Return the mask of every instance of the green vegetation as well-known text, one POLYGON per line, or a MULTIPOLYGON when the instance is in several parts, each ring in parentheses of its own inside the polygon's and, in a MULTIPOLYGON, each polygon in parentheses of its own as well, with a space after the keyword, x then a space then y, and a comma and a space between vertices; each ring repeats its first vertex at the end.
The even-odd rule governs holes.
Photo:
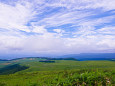
POLYGON ((0 75, 0 86, 115 86, 115 61, 83 61, 65 60, 54 60, 55 62, 56 63, 39 62, 40 60, 44 61, 47 59, 35 58, 27 58, 23 59, 14 60, 7 62, 3 62, 0 64, 11 63, 4 66, 4 67, 2 66, 0 67, 4 69, 4 74, 9 74, 7 75, 0 75), (5 69, 9 69, 9 71, 13 71, 11 73, 7 71, 6 73, 5 70, 5 69), (16 71, 17 69, 18 71, 18 72, 16 71), (12 74, 13 73, 15 74, 12 74))
POLYGON ((7 74, 12 74, 19 71, 24 70, 28 68, 27 66, 21 66, 18 64, 13 64, 15 65, 8 66, 0 69, 0 75, 7 74))
POLYGON ((55 61, 47 60, 41 60, 38 62, 50 63, 55 63, 55 61))

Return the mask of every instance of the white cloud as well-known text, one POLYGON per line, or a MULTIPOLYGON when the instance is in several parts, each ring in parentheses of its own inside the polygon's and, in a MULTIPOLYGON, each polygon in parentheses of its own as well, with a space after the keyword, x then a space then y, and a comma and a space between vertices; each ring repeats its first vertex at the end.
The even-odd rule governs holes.
POLYGON ((64 33, 65 31, 61 29, 52 29, 56 32, 59 33, 64 33))
POLYGON ((58 0, 49 1, 43 0, 26 1, 22 1, 18 0, 20 1, 14 3, 15 5, 6 4, 4 3, 0 3, 0 52, 7 53, 36 53, 41 54, 39 53, 56 54, 63 54, 80 53, 97 52, 101 52, 110 50, 114 50, 115 48, 115 27, 111 25, 109 25, 106 23, 110 23, 113 22, 115 16, 114 15, 104 16, 95 18, 96 14, 98 16, 99 14, 105 12, 103 11, 107 11, 115 9, 114 1, 112 0, 92 0, 94 1, 88 0, 58 0), (60 26, 63 25, 67 25, 65 24, 70 24, 77 29, 75 30, 77 31, 71 32, 71 27, 66 26, 70 29, 70 33, 75 36, 74 37, 70 35, 69 37, 62 37, 65 33, 67 34, 65 29, 66 27, 62 29, 58 28, 59 29, 52 29, 52 32, 48 32, 47 28, 60 26), (98 29, 94 26, 104 25, 102 24, 107 24, 101 28, 98 29), (57 7, 61 7, 59 11, 53 10, 53 13, 52 10, 53 9, 57 7), (50 10, 46 10, 48 9, 47 8, 52 9, 50 10), (51 11, 51 14, 47 13, 51 11))
POLYGON ((70 23, 75 24, 81 21, 79 20, 85 17, 88 17, 90 15, 95 15, 91 12, 86 12, 80 11, 76 11, 74 12, 68 12, 70 13, 66 12, 62 12, 56 13, 45 18, 37 22, 31 24, 33 24, 44 25, 48 27, 51 26, 49 27, 54 26, 58 26, 66 24, 72 24, 70 23))
POLYGON ((0 28, 3 28, 11 30, 14 29, 19 29, 24 30, 26 26, 25 25, 26 23, 32 19, 35 14, 33 11, 33 9, 32 9, 30 4, 29 4, 27 1, 24 5, 20 3, 18 3, 14 6, 1 3, 0 4, 0 28))
POLYGON ((35 26, 31 27, 33 28, 32 32, 39 33, 47 33, 47 30, 43 27, 45 26, 35 26))
POLYGON ((99 32, 97 33, 104 34, 108 34, 115 35, 115 27, 113 26, 107 26, 109 27, 104 27, 100 29, 96 30, 99 32))
POLYGON ((101 8, 103 10, 111 10, 115 9, 115 4, 114 6, 115 1, 113 0, 52 0, 54 1, 49 1, 48 5, 47 3, 48 6, 57 7, 64 7, 68 9, 76 10, 77 8, 77 10, 88 9, 94 9, 101 8))

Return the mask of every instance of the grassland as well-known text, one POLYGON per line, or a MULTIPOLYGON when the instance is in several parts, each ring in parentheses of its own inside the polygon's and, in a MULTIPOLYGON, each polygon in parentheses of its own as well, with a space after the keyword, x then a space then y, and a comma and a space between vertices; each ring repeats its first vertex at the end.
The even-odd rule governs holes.
POLYGON ((39 62, 39 60, 44 60, 46 59, 34 58, 24 58, 26 59, 22 59, 5 62, 1 62, 0 64, 2 64, 1 67, 1 68, 10 66, 16 64, 20 64, 18 65, 23 66, 30 67, 24 70, 19 71, 13 74, 4 75, 0 75, 0 86, 115 86, 115 61, 82 61, 64 60, 55 60, 55 63, 47 63, 39 62), (6 63, 10 63, 11 64, 3 65, 6 63))

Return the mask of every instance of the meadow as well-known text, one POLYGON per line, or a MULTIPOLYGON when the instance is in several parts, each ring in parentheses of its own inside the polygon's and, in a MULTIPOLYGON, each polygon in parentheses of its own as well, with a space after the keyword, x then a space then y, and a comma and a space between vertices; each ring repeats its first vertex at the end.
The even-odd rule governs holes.
POLYGON ((11 61, 0 62, 1 68, 2 70, 4 67, 4 72, 1 72, 0 79, 0 86, 115 86, 115 61, 84 61, 66 60, 55 60, 54 59, 55 63, 51 63, 39 62, 41 60, 45 60, 45 57, 44 59, 36 58, 26 58, 24 59, 13 60, 11 61), (17 64, 18 64, 18 66, 14 66, 17 64), (27 67, 25 70, 24 67, 27 67), (17 70, 19 71, 16 71, 17 70), (9 71, 11 72, 8 72, 9 71))

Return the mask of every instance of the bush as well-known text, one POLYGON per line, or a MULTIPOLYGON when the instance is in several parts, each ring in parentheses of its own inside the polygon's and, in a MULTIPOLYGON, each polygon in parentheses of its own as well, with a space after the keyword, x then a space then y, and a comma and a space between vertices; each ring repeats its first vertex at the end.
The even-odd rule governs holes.
POLYGON ((0 82, 0 86, 6 86, 6 83, 0 82))

